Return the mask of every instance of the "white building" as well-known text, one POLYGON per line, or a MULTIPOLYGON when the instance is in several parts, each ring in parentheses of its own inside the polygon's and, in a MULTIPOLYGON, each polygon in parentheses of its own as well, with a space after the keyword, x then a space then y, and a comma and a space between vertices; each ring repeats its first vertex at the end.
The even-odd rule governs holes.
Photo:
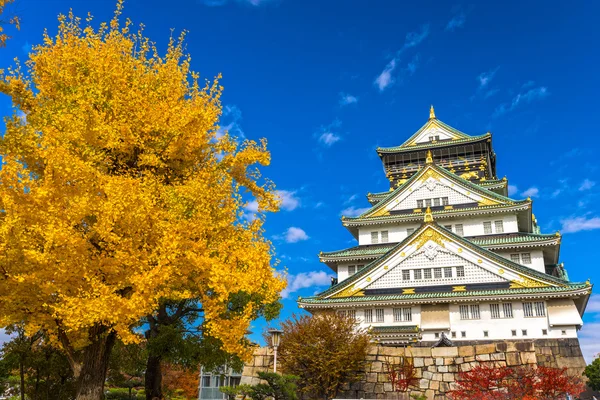
POLYGON ((361 215, 353 218, 342 217, 342 223, 358 241, 358 246, 334 252, 320 253, 320 259, 336 272, 338 282, 319 295, 298 299, 299 306, 313 313, 325 310, 347 313, 356 317, 362 326, 371 328, 379 343, 396 345, 437 341, 443 333, 454 342, 514 339, 576 338, 592 288, 590 284, 570 282, 559 256, 561 237, 560 233, 542 234, 533 215, 531 199, 516 200, 507 197, 508 180, 497 178, 490 132, 480 136, 469 136, 436 119, 432 106, 428 122, 401 146, 377 149, 391 184, 389 192, 366 195, 372 207, 361 215))

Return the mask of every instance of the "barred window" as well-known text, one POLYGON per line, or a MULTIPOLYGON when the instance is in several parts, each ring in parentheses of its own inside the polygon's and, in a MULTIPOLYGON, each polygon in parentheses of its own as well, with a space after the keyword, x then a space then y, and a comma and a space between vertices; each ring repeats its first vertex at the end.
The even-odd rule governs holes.
POLYGON ((433 201, 433 206, 440 206, 440 199, 438 198, 434 198, 433 201))
POLYGON ((452 267, 444 267, 444 277, 447 278, 451 278, 452 276, 452 267))
POLYGON ((367 323, 372 323, 373 321, 373 310, 371 309, 368 309, 364 310, 364 322, 367 323))
POLYGON ((465 275, 465 271, 464 266, 457 266, 456 269, 457 277, 464 277, 465 275))
POLYGON ((519 254, 510 254, 510 258, 512 262, 519 263, 520 263, 520 259, 519 254))
POLYGON ((425 199, 425 203, 426 207, 431 207, 432 203, 431 199, 425 199))
POLYGON ((348 310, 347 313, 348 317, 356 319, 356 310, 348 310))
POLYGON ((347 315, 346 310, 339 310, 338 313, 338 315, 342 316, 340 317, 345 317, 347 315))
POLYGON ((492 319, 499 319, 500 317, 500 308, 499 304, 490 304, 490 308, 491 316, 492 319))
POLYGON ((371 232, 371 243, 373 244, 377 244, 378 242, 378 232, 371 232))
POLYGON ((536 316, 541 317, 545 316, 545 309, 544 302, 535 302, 534 304, 536 316))
POLYGON ((351 276, 355 274, 356 272, 356 266, 352 265, 353 266, 348 266, 348 276, 351 276))
POLYGON ((471 305, 470 308, 471 315, 471 319, 480 319, 480 310, 479 305, 471 305))
POLYGON ((487 221, 483 223, 484 229, 484 234, 492 234, 492 230, 491 221, 487 221))
POLYGON ((431 279, 432 277, 432 273, 431 269, 424 269, 423 271, 424 275, 424 279, 431 279))
POLYGON ((462 338, 466 338, 466 331, 461 331, 461 336, 462 338))
POLYGON ((384 309, 377 309, 375 310, 376 314, 376 322, 379 323, 384 322, 384 309))
POLYGON ((434 268, 434 277, 437 279, 442 278, 442 268, 434 268))
POLYGON ((503 221, 501 220, 497 221, 495 221, 495 227, 496 233, 502 233, 504 232, 503 225, 503 221))
POLYGON ((364 267, 364 265, 357 265, 357 272, 363 269, 364 267))
POLYGON ((465 320, 470 319, 469 316, 469 309, 467 305, 460 305, 459 308, 460 314, 460 318, 461 320, 465 320))
POLYGON ((388 231, 381 231, 381 242, 383 243, 387 243, 388 241, 388 231))
POLYGON ((417 207, 419 208, 423 208, 423 200, 417 200, 417 207))
POLYGON ((526 302, 528 303, 523 303, 524 315, 526 317, 533 317, 534 315, 533 310, 533 306, 531 302, 526 302))
POLYGON ((444 228, 450 231, 452 231, 452 225, 444 225, 444 228))
POLYGON ((422 270, 420 269, 415 269, 414 272, 414 278, 415 280, 419 280, 422 279, 422 270))
POLYGON ((456 224, 455 227, 455 233, 460 236, 463 236, 464 234, 463 229, 463 225, 461 224, 456 224))
POLYGON ((410 270, 403 270, 402 273, 402 279, 405 280, 410 280, 410 270))
POLYGON ((400 308, 394 308, 393 310, 394 322, 401 322, 402 320, 402 309, 400 308))
POLYGON ((442 205, 447 205, 449 204, 449 200, 448 197, 442 197, 442 205))
POLYGON ((411 308, 403 308, 403 311, 404 321, 412 321, 412 312, 411 308))
POLYGON ((521 255, 522 263, 525 264, 531 264, 531 254, 529 253, 522 253, 521 255))
POLYGON ((502 304, 503 306, 504 318, 513 318, 513 313, 512 304, 510 303, 504 303, 502 304))

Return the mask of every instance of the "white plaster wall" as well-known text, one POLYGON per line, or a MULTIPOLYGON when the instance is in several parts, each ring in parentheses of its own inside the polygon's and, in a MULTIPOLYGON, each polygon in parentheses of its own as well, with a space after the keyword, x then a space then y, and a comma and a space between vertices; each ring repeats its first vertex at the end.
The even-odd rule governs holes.
POLYGON ((422 131, 420 135, 416 139, 416 143, 426 143, 430 142, 429 136, 439 136, 439 140, 443 140, 452 139, 453 135, 441 128, 437 126, 433 125, 422 131))
MULTIPOLYGON (((466 204, 476 202, 481 199, 480 195, 476 197, 472 196, 470 197, 454 189, 436 181, 431 191, 425 184, 411 191, 409 195, 397 204, 393 206, 392 210, 401 210, 418 208, 417 200, 431 199, 436 198, 448 197, 449 205, 466 204)), ((439 205, 441 205, 441 199, 439 205)))
MULTIPOLYGON (((351 262, 338 265, 338 275, 337 273, 338 282, 340 282, 348 278, 349 277, 348 272, 348 266, 366 265, 370 262, 364 262, 364 261, 359 263, 355 262, 351 262)), ((358 269, 354 271, 358 272, 358 269)))
POLYGON ((373 317, 375 320, 375 308, 384 308, 384 323, 364 323, 364 309, 356 309, 356 315, 360 328, 364 328, 380 326, 394 326, 421 325, 421 309, 420 305, 399 305, 396 307, 377 307, 379 306, 367 307, 373 310, 373 317), (408 321, 394 322, 393 312, 393 308, 405 308, 409 306, 412 310, 412 321, 408 321))
POLYGON ((541 272, 545 273, 545 264, 543 255, 543 251, 539 250, 520 249, 520 250, 511 251, 507 252, 503 251, 504 252, 497 252, 497 254, 509 260, 510 260, 510 254, 523 253, 530 253, 531 257, 531 264, 521 264, 525 266, 541 272))
MULTIPOLYGON (((501 214, 487 217, 473 218, 454 218, 437 220, 438 224, 443 226, 452 224, 454 232, 456 224, 462 224, 463 228, 464 236, 480 236, 484 235, 483 221, 490 221, 492 224, 492 234, 496 233, 494 221, 503 220, 504 233, 513 233, 518 232, 517 214, 501 214)), ((412 222, 410 223, 401 223, 383 226, 381 225, 369 227, 363 227, 359 228, 359 245, 366 245, 371 244, 371 232, 377 231, 379 232, 387 230, 388 234, 389 242, 397 243, 403 240, 408 236, 407 229, 412 228, 418 229, 422 224, 412 222)))

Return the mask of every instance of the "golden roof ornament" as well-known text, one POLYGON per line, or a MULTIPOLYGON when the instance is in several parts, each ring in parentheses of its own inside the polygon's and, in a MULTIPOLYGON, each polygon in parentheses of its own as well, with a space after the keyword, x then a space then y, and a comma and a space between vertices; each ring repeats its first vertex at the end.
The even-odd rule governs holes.
POLYGON ((436 118, 433 105, 431 105, 430 108, 430 114, 429 119, 436 119, 436 118))
POLYGON ((433 216, 430 207, 428 206, 425 213, 424 220, 425 223, 433 222, 433 216))
POLYGON ((431 150, 428 150, 426 158, 426 164, 432 164, 433 162, 433 160, 431 150))

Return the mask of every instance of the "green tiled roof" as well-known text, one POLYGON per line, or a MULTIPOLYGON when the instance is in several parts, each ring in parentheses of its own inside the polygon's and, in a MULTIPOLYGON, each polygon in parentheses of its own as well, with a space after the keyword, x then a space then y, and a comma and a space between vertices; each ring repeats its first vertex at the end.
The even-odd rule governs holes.
POLYGON ((486 133, 486 134, 459 139, 424 143, 411 146, 406 146, 402 145, 393 147, 378 147, 377 150, 378 153, 395 153, 410 152, 415 150, 430 149, 440 147, 445 147, 451 145, 461 144, 465 144, 480 141, 491 137, 491 133, 486 133))
POLYGON ((399 325, 400 326, 375 326, 371 327, 371 332, 377 334, 403 333, 418 333, 420 328, 416 325, 407 325, 403 326, 399 325))
POLYGON ((501 184, 507 184, 507 181, 503 179, 488 179, 490 180, 480 181, 476 182, 477 185, 484 186, 491 186, 501 184))
MULTIPOLYGON (((489 197, 502 202, 511 204, 515 204, 527 202, 527 200, 516 201, 489 190, 481 187, 452 173, 440 166, 433 163, 428 165, 416 173, 403 184, 394 190, 390 192, 389 191, 387 196, 365 212, 357 217, 351 218, 346 218, 346 220, 356 220, 368 218, 369 219, 374 217, 364 217, 367 215, 389 203, 397 193, 401 192, 406 187, 424 174, 426 170, 430 167, 447 178, 469 188, 480 195, 489 197)), ((498 206, 494 206, 476 207, 475 209, 494 207, 498 206)), ((453 210, 442 210, 445 212, 453 210)), ((437 213, 441 213, 443 211, 436 211, 437 213)))
POLYGON ((555 293, 568 292, 589 287, 591 291, 591 286, 585 283, 572 283, 567 286, 559 287, 518 288, 514 289, 481 290, 477 291, 449 292, 431 292, 425 293, 403 294, 363 296, 358 296, 342 298, 336 298, 322 299, 317 296, 306 297, 298 299, 299 303, 310 304, 320 304, 337 303, 358 302, 408 300, 419 300, 445 298, 451 298, 504 295, 525 294, 532 294, 555 293))
POLYGON ((332 286, 318 295, 321 297, 333 294, 371 272, 390 255, 401 248, 424 230, 425 227, 430 225, 439 229, 455 241, 483 255, 496 262, 525 275, 539 279, 546 282, 551 282, 560 286, 566 286, 570 284, 561 279, 511 261, 495 253, 477 245, 464 238, 453 233, 440 226, 435 222, 422 224, 420 228, 390 249, 378 259, 372 261, 357 273, 337 284, 332 286))
MULTIPOLYGON (((495 235, 491 235, 467 238, 471 242, 480 246, 488 246, 508 244, 531 243, 559 239, 555 234, 514 233, 516 234, 495 235)), ((387 243, 389 244, 369 245, 356 246, 351 248, 329 252, 323 252, 318 255, 322 258, 331 257, 344 257, 377 256, 383 255, 396 245, 396 243, 387 243)))

